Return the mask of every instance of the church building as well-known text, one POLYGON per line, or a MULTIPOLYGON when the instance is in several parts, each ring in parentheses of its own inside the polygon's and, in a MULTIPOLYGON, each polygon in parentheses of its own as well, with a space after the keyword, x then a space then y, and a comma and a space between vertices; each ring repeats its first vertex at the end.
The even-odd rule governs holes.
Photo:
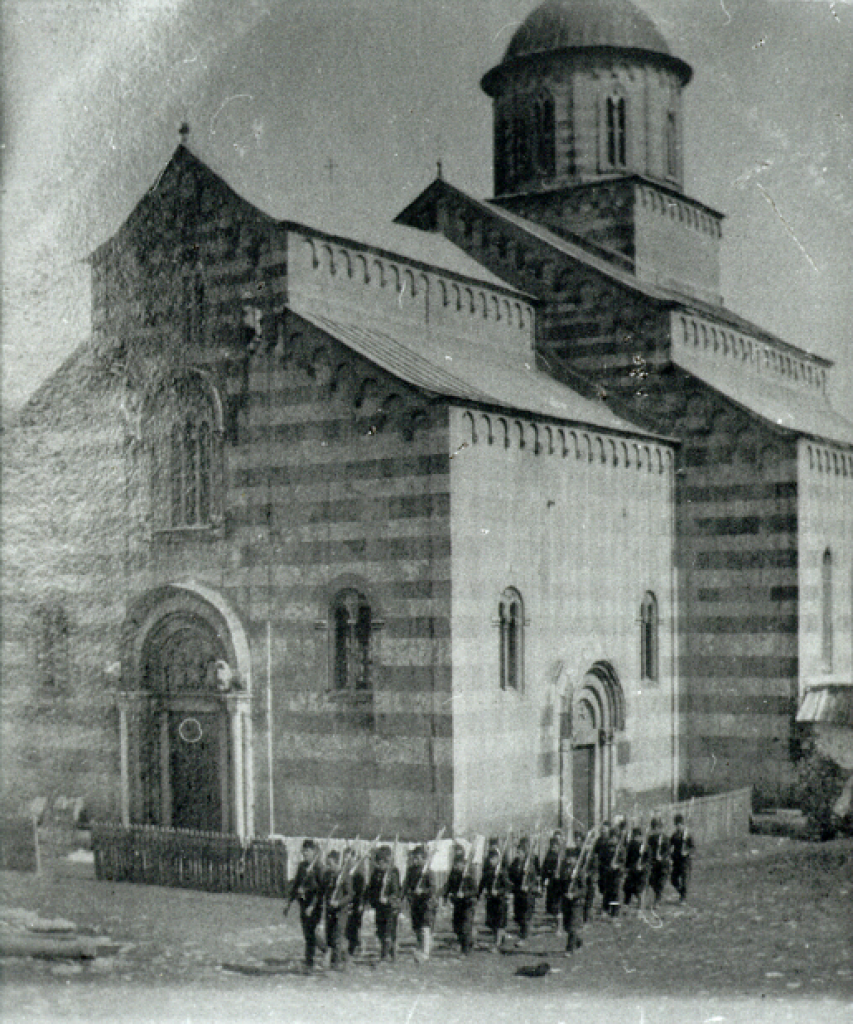
POLYGON ((853 665, 853 428, 829 405, 829 363, 778 339, 727 310, 719 293, 720 214, 683 193, 681 94, 692 72, 628 0, 549 0, 530 14, 482 85, 495 104, 495 198, 484 202, 439 177, 391 223, 362 238, 274 217, 246 201, 195 149, 186 129, 169 163, 117 232, 91 255, 93 336, 35 394, 4 434, 4 610, 2 720, 6 803, 62 792, 87 799, 93 817, 238 834, 430 835, 590 825, 617 812, 645 812, 675 799, 685 784, 710 790, 753 784, 773 792, 790 781, 798 697, 809 685, 850 682, 853 665))

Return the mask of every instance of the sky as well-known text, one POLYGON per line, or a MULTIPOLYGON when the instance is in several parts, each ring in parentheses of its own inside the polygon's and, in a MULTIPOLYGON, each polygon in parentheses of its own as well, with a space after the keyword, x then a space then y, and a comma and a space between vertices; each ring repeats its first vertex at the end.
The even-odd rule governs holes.
MULTIPOLYGON (((88 254, 115 231, 160 172, 176 146, 181 121, 190 124, 189 146, 246 198, 269 213, 309 222, 338 223, 343 235, 391 219, 434 178, 438 159, 448 181, 479 197, 492 195, 491 104, 478 87, 483 73, 500 60, 512 33, 535 5, 531 0, 92 0, 0 0, 3 9, 2 264, 3 412, 18 406, 89 334, 88 254)), ((685 191, 724 213, 723 290, 728 307, 797 345, 837 361, 834 406, 853 419, 853 0, 636 0, 695 74, 685 94, 685 191)))

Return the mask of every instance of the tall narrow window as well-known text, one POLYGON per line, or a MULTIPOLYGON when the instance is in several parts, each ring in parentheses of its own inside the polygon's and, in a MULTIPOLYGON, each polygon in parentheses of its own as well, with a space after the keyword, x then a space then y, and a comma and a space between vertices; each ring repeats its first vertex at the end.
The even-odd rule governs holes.
POLYGON ((539 172, 548 175, 553 175, 555 171, 555 119, 554 100, 550 93, 543 91, 536 98, 534 104, 536 163, 539 172))
POLYGON ((524 615, 522 598, 519 592, 513 588, 509 588, 503 592, 499 607, 500 653, 500 684, 502 689, 514 689, 519 691, 523 689, 524 640, 524 615))
POLYGON ((152 411, 149 429, 153 434, 151 450, 151 486, 152 518, 159 529, 168 529, 210 526, 220 515, 221 503, 219 466, 222 456, 222 438, 221 417, 217 417, 214 390, 193 373, 178 382, 173 392, 165 396, 161 408, 152 411))
POLYGON ((676 120, 676 115, 674 111, 669 111, 667 115, 665 129, 665 152, 666 174, 667 178, 677 178, 678 174, 677 147, 676 120))
POLYGON ((66 611, 62 604, 51 603, 38 609, 35 616, 35 666, 37 682, 43 689, 56 690, 68 682, 69 657, 69 625, 66 611))
POLYGON ((627 105, 624 97, 608 96, 606 102, 606 154, 608 166, 621 168, 627 166, 627 105))
POLYGON ((641 641, 640 645, 641 679, 655 681, 659 679, 659 620, 657 599, 652 592, 647 592, 644 597, 641 608, 641 641))
POLYGON ((823 554, 822 563, 821 596, 822 626, 822 660, 824 672, 831 672, 833 668, 833 567, 831 550, 827 548, 823 554))
POLYGON ((333 688, 338 691, 365 692, 370 690, 372 683, 371 675, 372 661, 371 645, 373 625, 370 605, 363 594, 351 587, 339 592, 333 600, 331 612, 333 655, 333 688))
POLYGON ((530 119, 530 113, 526 102, 517 101, 513 121, 513 129, 514 177, 516 182, 522 181, 530 176, 532 172, 533 158, 530 119))

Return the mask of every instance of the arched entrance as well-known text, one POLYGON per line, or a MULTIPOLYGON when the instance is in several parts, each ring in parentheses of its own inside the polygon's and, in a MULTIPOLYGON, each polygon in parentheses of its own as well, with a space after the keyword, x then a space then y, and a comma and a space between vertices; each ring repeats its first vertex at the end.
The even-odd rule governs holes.
POLYGON ((251 770, 251 731, 245 639, 238 620, 216 594, 218 608, 196 588, 172 586, 150 593, 138 602, 126 621, 122 678, 133 684, 119 696, 122 767, 122 818, 167 827, 245 834, 251 830, 251 770), (234 627, 242 634, 234 641, 234 627))
POLYGON ((625 730, 624 695, 614 668, 609 662, 601 661, 595 663, 584 675, 580 686, 563 694, 560 733, 560 792, 561 826, 586 832, 612 813, 612 756, 614 733, 625 730))

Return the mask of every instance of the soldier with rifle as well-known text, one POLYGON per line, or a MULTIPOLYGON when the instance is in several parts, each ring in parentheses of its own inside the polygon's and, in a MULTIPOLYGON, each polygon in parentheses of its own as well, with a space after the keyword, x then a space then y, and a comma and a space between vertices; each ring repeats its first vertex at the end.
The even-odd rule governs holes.
POLYGON ((685 826, 683 814, 677 813, 674 818, 674 831, 669 840, 669 850, 671 862, 671 881, 678 893, 680 902, 684 902, 686 898, 692 865, 692 856, 694 848, 694 841, 685 826))
POLYGON ((298 902, 300 909, 300 920, 305 944, 304 967, 306 972, 312 972, 317 945, 317 928, 322 917, 323 905, 323 870, 320 862, 322 851, 319 845, 312 839, 305 839, 302 844, 301 859, 289 890, 289 898, 284 911, 286 917, 293 902, 298 902))
POLYGON ((627 822, 621 816, 615 823, 616 827, 610 838, 606 852, 604 879, 605 890, 603 894, 604 908, 607 914, 614 918, 619 915, 621 903, 627 844, 627 822))
POLYGON ((580 935, 582 924, 582 910, 584 897, 586 869, 585 860, 591 853, 592 844, 588 839, 581 848, 573 845, 566 847, 559 871, 560 903, 563 927, 567 937, 566 956, 569 956, 583 944, 580 935))
POLYGON ((431 858, 421 844, 411 850, 410 858, 403 884, 402 896, 409 901, 412 928, 416 936, 417 946, 414 958, 419 962, 428 960, 431 952, 431 940, 434 927, 437 903, 433 880, 430 870, 431 858))
POLYGON ((534 915, 536 898, 539 893, 539 885, 540 867, 539 862, 528 837, 523 836, 519 841, 516 855, 509 869, 509 876, 513 892, 513 917, 519 928, 518 946, 526 945, 530 924, 534 915))
POLYGON ((636 896, 639 904, 646 886, 646 870, 643 858, 644 839, 641 826, 633 826, 626 847, 624 884, 623 888, 624 906, 627 907, 631 905, 632 899, 636 896))
POLYGON ((495 937, 494 951, 500 951, 504 940, 507 921, 508 896, 510 885, 506 867, 504 863, 504 849, 497 845, 492 845, 490 841, 479 889, 479 896, 485 895, 485 926, 495 937))
POLYGON ((561 900, 561 889, 559 883, 559 874, 565 849, 561 832, 557 831, 550 838, 548 850, 542 862, 541 877, 541 883, 545 891, 545 914, 554 921, 557 930, 559 930, 559 919, 561 900))
POLYGON ((349 877, 352 891, 352 895, 345 927, 345 936, 347 940, 348 955, 353 958, 360 949, 360 934, 363 916, 367 883, 364 866, 381 837, 377 836, 375 840, 361 856, 357 856, 354 848, 348 848, 346 852, 349 858, 349 866, 347 870, 349 877))
POLYGON ((474 913, 478 892, 473 867, 473 859, 475 847, 473 842, 467 856, 462 846, 457 846, 454 851, 453 862, 443 893, 444 903, 451 902, 453 906, 452 927, 460 946, 461 952, 465 955, 469 954, 473 945, 473 929, 474 913))
POLYGON ((650 827, 645 844, 645 857, 649 888, 651 888, 655 908, 662 899, 665 882, 668 874, 668 844, 662 830, 662 822, 659 817, 653 816, 650 823, 650 827))
POLYGON ((375 926, 380 945, 380 957, 383 960, 396 958, 397 923, 401 902, 401 884, 398 870, 393 862, 391 848, 386 845, 379 847, 376 853, 376 860, 367 889, 367 900, 375 911, 375 926))
POLYGON ((324 880, 325 914, 325 933, 327 948, 328 966, 343 969, 346 963, 346 950, 341 947, 341 922, 345 920, 352 901, 353 892, 350 871, 351 855, 346 854, 342 865, 338 851, 331 851, 327 859, 328 865, 324 880))

